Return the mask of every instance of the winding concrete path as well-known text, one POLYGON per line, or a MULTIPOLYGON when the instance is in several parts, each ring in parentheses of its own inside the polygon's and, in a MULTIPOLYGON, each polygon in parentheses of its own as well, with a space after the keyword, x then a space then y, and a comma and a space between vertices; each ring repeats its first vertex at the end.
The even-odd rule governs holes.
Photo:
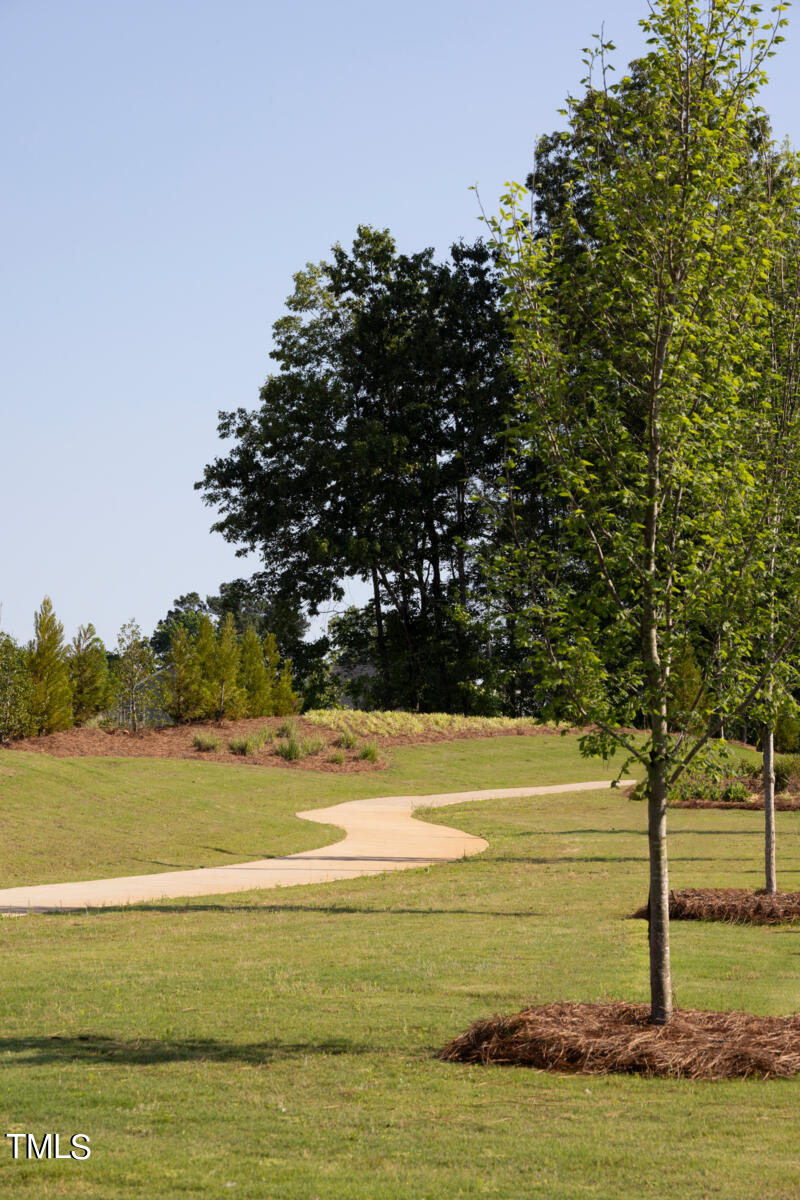
MULTIPOLYGON (((610 788, 611 781, 497 789, 415 796, 394 796, 364 799, 296 813, 299 818, 344 828, 345 837, 332 845, 291 855, 231 865, 78 882, 25 886, 0 890, 0 912, 8 915, 135 904, 171 898, 190 897, 316 883, 449 862, 484 851, 488 844, 485 840, 450 827, 425 823, 414 818, 413 811, 420 807, 437 807, 480 800, 543 795, 610 788)), ((625 786, 635 781, 620 781, 625 786)))

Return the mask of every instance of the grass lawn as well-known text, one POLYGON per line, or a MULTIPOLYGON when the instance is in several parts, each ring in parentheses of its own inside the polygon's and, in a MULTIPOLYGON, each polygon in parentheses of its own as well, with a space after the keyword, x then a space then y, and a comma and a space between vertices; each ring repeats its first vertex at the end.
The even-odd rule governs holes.
MULTIPOLYGON (((642 1199, 648 1197, 798 1200, 799 1081, 692 1083, 617 1077, 565 1077, 518 1069, 464 1067, 434 1061, 432 1052, 476 1017, 550 1000, 647 999, 646 925, 626 918, 647 896, 645 808, 612 791, 486 802, 437 810, 429 818, 489 838, 487 854, 449 865, 352 881, 87 913, 4 919, 0 1108, 6 1131, 89 1133, 93 1152, 89 1162, 17 1161, 0 1148, 0 1197, 170 1200, 228 1196, 258 1200, 449 1200, 454 1197, 642 1199)), ((0 765, 18 772, 1 778, 3 820, 23 846, 27 828, 39 837, 37 865, 56 864, 56 879, 81 862, 81 843, 67 836, 86 770, 95 781, 90 817, 106 864, 130 861, 114 842, 137 835, 144 855, 179 838, 184 852, 201 850, 213 822, 226 848, 299 849, 306 826, 290 817, 296 807, 362 795, 603 778, 608 768, 576 758, 574 739, 507 739, 401 748, 387 773, 348 777, 185 763, 62 761, 4 753, 0 765), (191 819, 208 823, 201 837, 182 827, 191 819), (149 800, 136 807, 136 783, 149 800)), ((674 924, 673 967, 679 1005, 779 1013, 797 1011, 800 928, 674 924)), ((762 856, 760 814, 678 809, 670 814, 673 886, 759 886, 762 856)), ((786 890, 800 888, 800 813, 778 813, 779 882, 786 890)))
POLYGON ((517 736, 395 748, 390 752, 391 768, 367 774, 339 774, 243 764, 234 766, 187 760, 119 758, 53 758, 38 754, 0 750, 0 887, 149 873, 181 868, 221 865, 314 848, 339 839, 340 831, 297 819, 294 812, 356 798, 392 794, 421 794, 469 789, 613 778, 616 764, 580 757, 576 737, 517 736))

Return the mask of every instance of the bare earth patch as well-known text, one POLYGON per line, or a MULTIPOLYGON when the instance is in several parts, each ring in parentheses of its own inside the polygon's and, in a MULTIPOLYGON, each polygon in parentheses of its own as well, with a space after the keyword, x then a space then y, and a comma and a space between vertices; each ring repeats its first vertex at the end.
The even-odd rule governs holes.
MULTIPOLYGON (((669 911, 670 919, 724 921, 734 924, 750 924, 757 925, 790 923, 800 921, 800 892, 770 894, 760 890, 755 892, 744 889, 682 889, 670 892, 669 911)), ((634 918, 647 918, 647 905, 633 913, 634 918)))
POLYGON ((800 1015, 784 1017, 756 1016, 742 1012, 676 1011, 668 1026, 654 1026, 649 1022, 650 1005, 618 1002, 601 1004, 559 1003, 529 1008, 510 1016, 498 1016, 473 1024, 465 1033, 451 1041, 437 1056, 445 1061, 478 1064, 518 1065, 559 1072, 595 1074, 621 1073, 696 1079, 720 1079, 758 1076, 766 1078, 795 1076, 800 1070, 800 1015))

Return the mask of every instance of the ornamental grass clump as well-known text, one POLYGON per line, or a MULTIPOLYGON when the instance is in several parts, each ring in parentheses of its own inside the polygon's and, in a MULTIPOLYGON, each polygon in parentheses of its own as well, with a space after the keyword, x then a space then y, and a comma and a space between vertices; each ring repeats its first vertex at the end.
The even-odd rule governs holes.
POLYGON ((287 741, 283 741, 276 745, 275 750, 276 754, 286 761, 295 761, 301 759, 304 755, 303 749, 299 740, 293 736, 289 736, 287 741))
POLYGON ((196 733, 193 738, 193 744, 196 749, 203 752, 217 752, 220 748, 220 740, 217 736, 201 733, 196 733))
POLYGON ((260 744, 255 736, 242 736, 234 738, 229 741, 229 747, 232 753, 242 756, 251 756, 255 754, 260 747, 260 744))
POLYGON ((361 749, 358 757, 362 760, 371 762, 373 763, 377 761, 378 755, 378 748, 375 742, 371 742, 365 744, 361 749))

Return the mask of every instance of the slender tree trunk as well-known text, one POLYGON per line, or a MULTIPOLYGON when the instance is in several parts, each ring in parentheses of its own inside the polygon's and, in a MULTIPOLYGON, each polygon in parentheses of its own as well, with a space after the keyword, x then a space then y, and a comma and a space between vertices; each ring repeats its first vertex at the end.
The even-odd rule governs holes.
POLYGON ((389 668, 379 583, 377 570, 374 564, 371 569, 379 656, 382 684, 382 696, 383 706, 386 711, 390 708, 389 668))
POLYGON ((771 895, 777 893, 776 870, 775 800, 774 749, 774 726, 770 723, 765 726, 763 736, 763 779, 765 826, 765 891, 771 895))
POLYGON ((669 890, 666 826, 667 766, 665 759, 654 749, 649 774, 648 825, 650 884, 648 911, 651 1006, 651 1022, 656 1025, 667 1024, 672 1016, 672 992, 669 937, 669 890))
POLYGON ((642 626, 643 656, 647 673, 652 744, 648 774, 648 828, 650 887, 648 907, 651 1002, 651 1022, 656 1025, 666 1025, 672 1017, 672 995, 669 932, 669 893, 666 824, 669 737, 667 713, 668 680, 665 663, 661 661, 659 642, 659 611, 656 603, 657 581, 657 554, 662 494, 660 467, 660 390, 669 337, 669 329, 660 329, 657 338, 650 400, 648 462, 648 503, 645 516, 643 614, 642 626))

